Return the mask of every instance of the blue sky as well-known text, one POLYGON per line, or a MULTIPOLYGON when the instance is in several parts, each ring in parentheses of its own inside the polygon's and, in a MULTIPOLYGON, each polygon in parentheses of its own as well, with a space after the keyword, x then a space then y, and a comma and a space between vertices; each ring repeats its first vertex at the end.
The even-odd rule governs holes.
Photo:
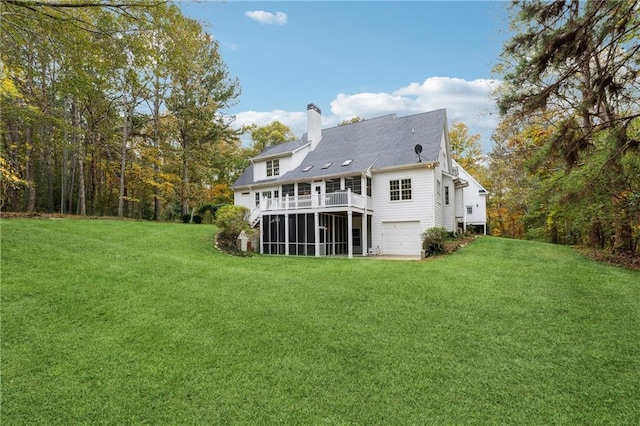
POLYGON ((184 1, 179 3, 185 15, 199 20, 219 43, 221 54, 231 76, 238 78, 243 91, 239 103, 227 112, 236 116, 236 125, 251 124, 265 125, 276 119, 288 125, 298 137, 306 131, 306 105, 312 102, 322 109, 323 127, 335 126, 343 120, 358 116, 366 119, 390 113, 402 116, 445 107, 450 121, 466 122, 473 134, 480 133, 486 150, 490 147, 489 137, 497 122, 497 116, 490 92, 500 83, 492 71, 507 35, 506 3, 477 1, 421 2, 416 1, 396 2, 328 1, 308 2, 184 1))

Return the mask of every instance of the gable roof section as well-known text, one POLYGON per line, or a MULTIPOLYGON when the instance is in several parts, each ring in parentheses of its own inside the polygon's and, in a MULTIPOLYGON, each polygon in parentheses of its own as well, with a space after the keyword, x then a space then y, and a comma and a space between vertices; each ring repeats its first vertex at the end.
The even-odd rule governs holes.
POLYGON ((254 157, 254 160, 264 159, 269 157, 284 156, 291 154, 305 145, 302 140, 295 140, 297 141, 288 142, 276 145, 269 146, 262 151, 258 156, 254 157))
MULTIPOLYGON (((315 150, 308 153, 299 167, 284 174, 276 180, 280 181, 309 180, 339 175, 362 173, 370 168, 375 169, 399 167, 418 163, 418 157, 413 148, 419 143, 423 149, 419 159, 424 163, 438 162, 442 138, 446 123, 446 110, 437 110, 398 118, 395 114, 388 115, 322 130, 322 138, 315 150), (341 166, 347 160, 353 160, 349 165, 341 166), (332 163, 329 167, 323 168, 327 163, 332 163)), ((307 139, 306 133, 299 141, 273 147, 285 150, 303 146, 307 139)), ((252 184, 253 173, 245 171, 234 187, 252 184)), ((254 159, 266 158, 275 154, 274 150, 269 148, 254 159)))

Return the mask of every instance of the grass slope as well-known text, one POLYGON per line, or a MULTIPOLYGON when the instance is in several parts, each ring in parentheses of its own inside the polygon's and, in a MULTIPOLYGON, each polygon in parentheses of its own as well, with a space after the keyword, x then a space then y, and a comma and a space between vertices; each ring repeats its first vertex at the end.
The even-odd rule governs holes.
POLYGON ((423 262, 269 257, 233 258, 213 250, 211 226, 94 220, 50 220, 14 219, 2 220, 2 424, 274 424, 640 424, 640 273, 591 262, 565 247, 484 237, 454 255, 423 262))

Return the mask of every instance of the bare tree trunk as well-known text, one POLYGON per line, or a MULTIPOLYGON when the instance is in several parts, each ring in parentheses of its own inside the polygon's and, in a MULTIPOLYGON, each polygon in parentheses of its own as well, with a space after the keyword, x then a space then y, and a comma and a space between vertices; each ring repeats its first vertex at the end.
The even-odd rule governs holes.
POLYGON ((183 216, 189 213, 188 206, 188 191, 189 185, 188 166, 188 162, 186 158, 186 154, 184 154, 183 161, 183 165, 182 188, 182 205, 181 212, 183 216))
POLYGON ((78 155, 77 159, 78 173, 78 199, 77 214, 84 216, 86 216, 86 201, 85 188, 84 165, 84 161, 85 153, 83 139, 80 135, 80 121, 79 112, 75 100, 72 105, 72 113, 73 137, 77 150, 78 155))
POLYGON ((182 150, 183 167, 182 180, 182 186, 181 203, 182 201, 181 212, 182 216, 183 216, 189 213, 188 204, 189 180, 188 168, 189 164, 188 159, 188 148, 187 135, 185 129, 181 130, 183 143, 182 150))
POLYGON ((36 186, 35 177, 33 155, 34 157, 33 148, 33 127, 29 125, 29 129, 27 131, 26 170, 26 176, 28 184, 28 197, 27 212, 32 213, 35 211, 36 197, 36 186))
POLYGON ((155 89, 153 107, 153 141, 157 156, 153 165, 155 187, 154 185, 154 208, 153 221, 159 221, 161 208, 160 201, 160 191, 158 187, 159 173, 159 167, 158 162, 160 158, 160 134, 159 130, 160 120, 160 109, 159 78, 156 74, 155 81, 155 89))
POLYGON ((123 122, 122 141, 121 149, 120 174, 119 192, 118 209, 118 217, 120 218, 124 217, 125 186, 125 179, 127 156, 127 147, 129 132, 128 126, 129 116, 129 112, 127 107, 126 109, 123 122))

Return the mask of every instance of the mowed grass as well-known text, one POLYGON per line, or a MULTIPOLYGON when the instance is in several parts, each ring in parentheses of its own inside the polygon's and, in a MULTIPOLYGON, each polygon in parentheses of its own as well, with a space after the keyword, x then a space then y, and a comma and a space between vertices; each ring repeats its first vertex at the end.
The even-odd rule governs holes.
POLYGON ((214 228, 206 225, 165 224, 108 220, 2 219, 1 286, 2 424, 364 424, 640 424, 640 273, 596 263, 566 247, 485 237, 450 256, 422 262, 363 259, 294 258, 274 257, 235 258, 217 252, 212 245, 214 228))

